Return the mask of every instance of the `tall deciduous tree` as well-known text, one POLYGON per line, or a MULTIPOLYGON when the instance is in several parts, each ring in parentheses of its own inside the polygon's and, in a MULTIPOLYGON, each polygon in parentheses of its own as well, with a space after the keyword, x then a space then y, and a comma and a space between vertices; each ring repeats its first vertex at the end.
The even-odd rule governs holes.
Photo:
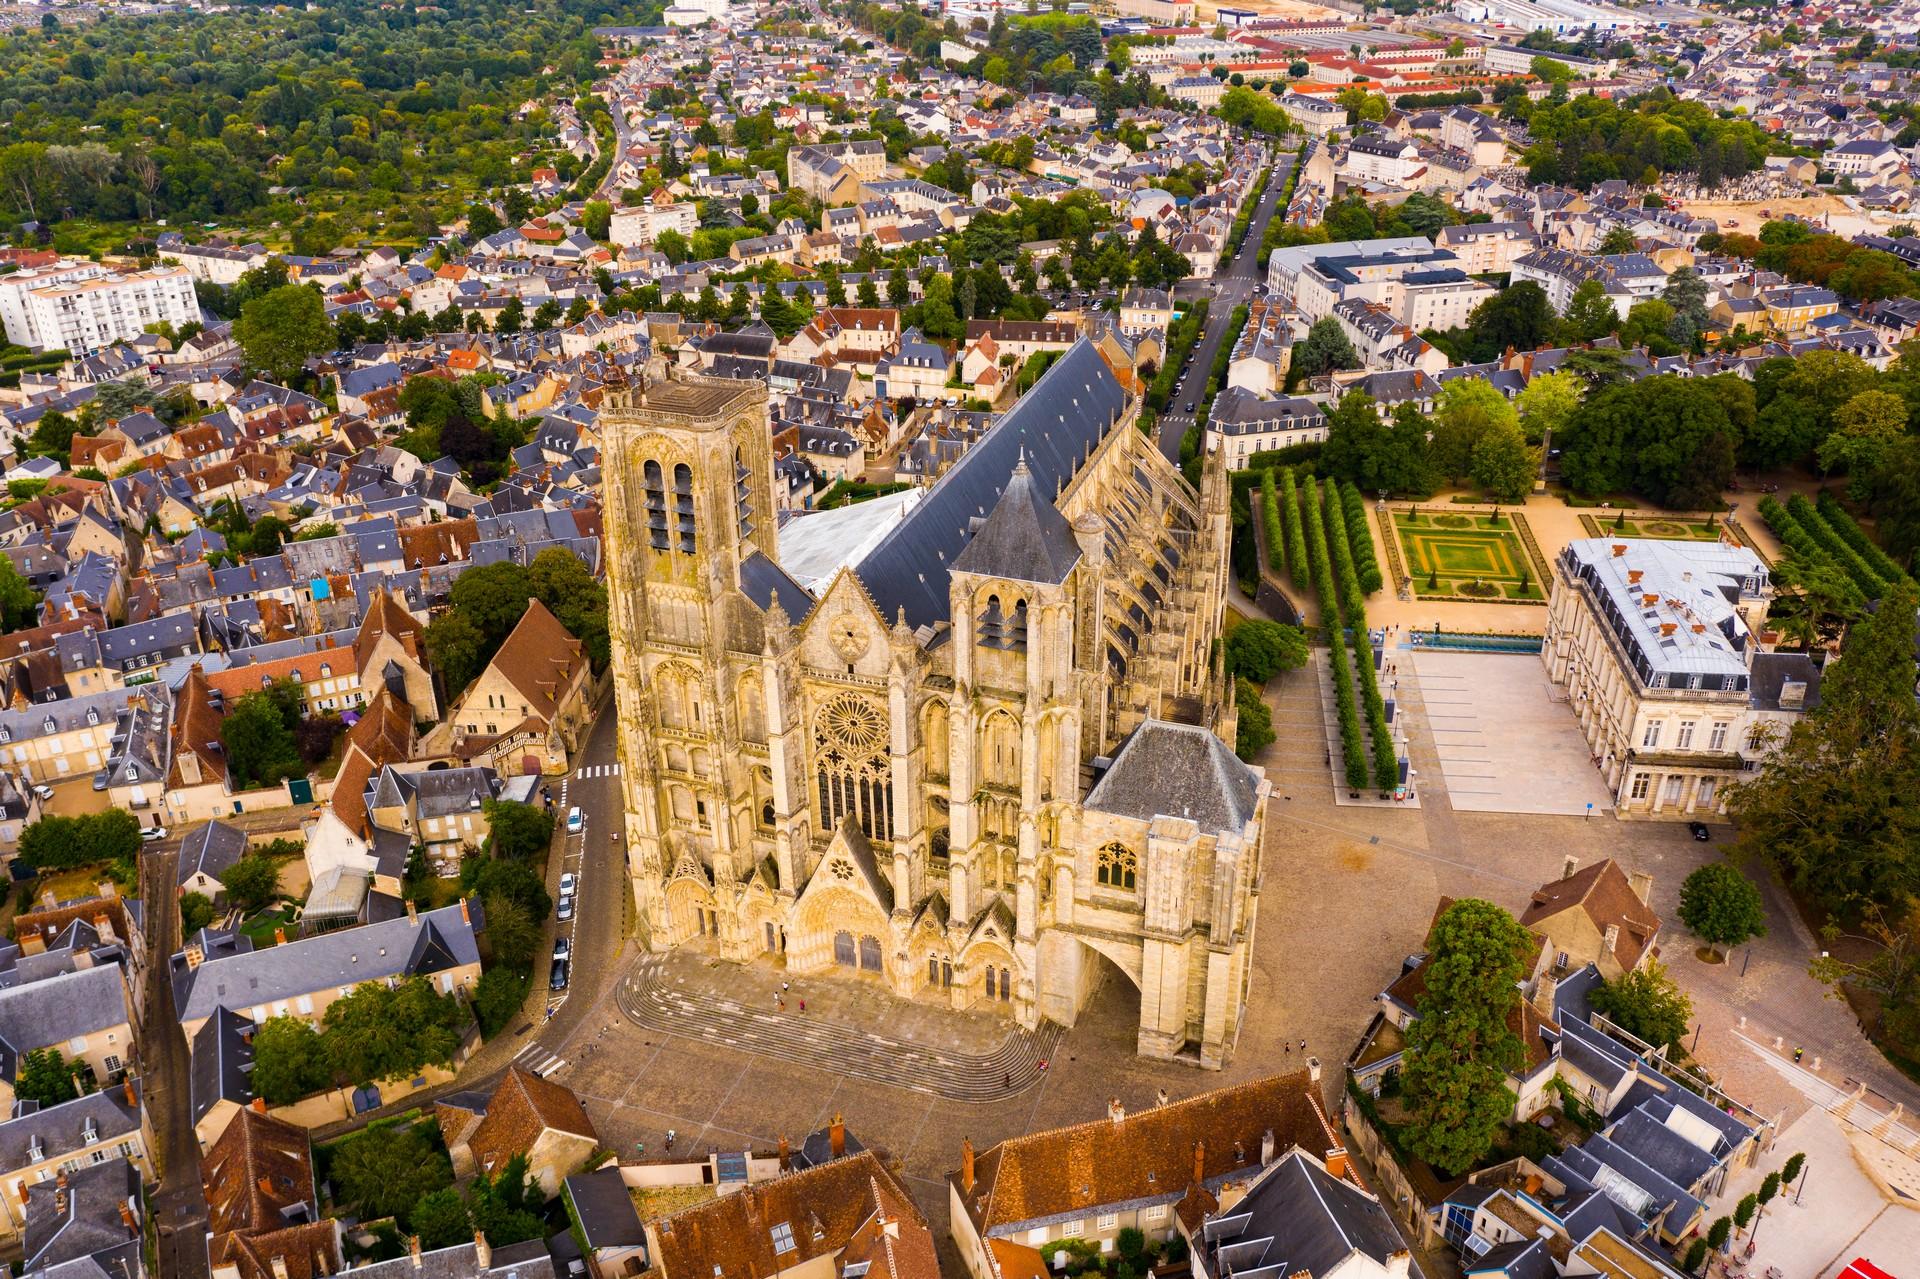
POLYGON ((381 1127, 370 1129, 342 1143, 333 1156, 329 1173, 341 1201, 353 1204, 363 1221, 405 1214, 429 1194, 453 1184, 449 1160, 410 1128, 381 1127))
POLYGON ((1589 1002, 1592 1008, 1608 1017, 1619 1027, 1653 1045, 1677 1047, 1687 1032, 1692 1014, 1691 1000, 1673 981, 1663 966, 1651 961, 1644 966, 1600 985, 1589 993, 1589 1002))
POLYGON ((286 284, 246 303, 232 329, 249 363, 285 383, 299 376, 308 357, 329 349, 333 339, 333 327, 327 320, 321 295, 309 286, 286 284))
POLYGON ((1329 371, 1358 367, 1358 357, 1346 332, 1333 317, 1327 316, 1315 322, 1302 342, 1295 349, 1292 359, 1301 376, 1310 378, 1329 371))
POLYGON ((1912 582, 1890 585, 1875 614, 1853 627, 1841 657, 1828 667, 1821 684, 1819 705, 1796 720, 1785 742, 1755 779, 1734 791, 1729 802, 1742 827, 1741 846, 1766 857, 1795 885, 1830 911, 1849 914, 1870 903, 1897 904, 1920 892, 1920 807, 1912 799, 1920 790, 1920 709, 1915 702, 1915 616, 1920 596, 1912 582))
POLYGON ((1767 932, 1764 902, 1756 885, 1732 863, 1721 861, 1703 865, 1688 875, 1682 885, 1679 909, 1680 918, 1700 938, 1716 949, 1735 946, 1767 932))
POLYGON ((1520 1001, 1519 987, 1530 942, 1525 930, 1504 909, 1476 898, 1454 902, 1435 922, 1423 971, 1425 990, 1419 1001, 1419 1017, 1409 1030, 1403 1088, 1413 1117, 1408 1131, 1415 1154, 1451 1175, 1469 1167, 1489 1150, 1516 1100, 1505 1079, 1525 1063, 1525 1047, 1510 1021, 1520 1001))
POLYGON ((1515 400, 1521 426, 1529 442, 1540 443, 1551 433, 1557 433, 1582 402, 1586 390, 1585 383, 1573 373, 1557 371, 1535 375, 1515 400))
POLYGON ((291 1104, 329 1085, 321 1050, 319 1034, 310 1023, 301 1018, 282 1016, 270 1019, 259 1027, 254 1034, 254 1064, 250 1082, 253 1092, 271 1105, 291 1104))

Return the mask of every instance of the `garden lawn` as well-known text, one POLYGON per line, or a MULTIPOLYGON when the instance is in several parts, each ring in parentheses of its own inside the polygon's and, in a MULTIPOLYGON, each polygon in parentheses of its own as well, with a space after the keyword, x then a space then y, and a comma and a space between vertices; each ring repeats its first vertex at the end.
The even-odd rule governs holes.
POLYGON ((1723 533, 1721 527, 1713 520, 1695 520, 1663 515, 1628 516, 1622 521, 1617 517, 1605 519, 1582 513, 1581 520, 1592 536, 1673 540, 1718 541, 1723 533))
POLYGON ((1447 513, 1399 512, 1393 521, 1410 581, 1417 595, 1427 598, 1477 598, 1542 599, 1541 584, 1528 566, 1527 555, 1507 515, 1495 526, 1490 516, 1447 513))

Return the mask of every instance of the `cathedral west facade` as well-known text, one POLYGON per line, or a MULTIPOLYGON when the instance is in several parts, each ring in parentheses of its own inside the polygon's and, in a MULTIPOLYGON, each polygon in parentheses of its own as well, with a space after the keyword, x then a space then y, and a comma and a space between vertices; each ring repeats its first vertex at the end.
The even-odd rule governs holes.
POLYGON ((1031 1028, 1043 1017, 1070 1024, 1091 993, 1104 955, 1140 990, 1139 1052, 1221 1066, 1237 1037, 1248 987, 1267 782, 1233 756, 1234 702, 1217 653, 1228 570, 1228 486, 1221 459, 1210 457, 1197 493, 1135 425, 1138 403, 1094 344, 1082 340, 916 501, 776 521, 765 385, 690 376, 616 391, 602 410, 614 667, 630 875, 644 942, 654 949, 696 947, 728 959, 867 976, 902 996, 999 1010, 1031 1028), (844 558, 802 581, 782 566, 782 541, 828 527, 844 558))

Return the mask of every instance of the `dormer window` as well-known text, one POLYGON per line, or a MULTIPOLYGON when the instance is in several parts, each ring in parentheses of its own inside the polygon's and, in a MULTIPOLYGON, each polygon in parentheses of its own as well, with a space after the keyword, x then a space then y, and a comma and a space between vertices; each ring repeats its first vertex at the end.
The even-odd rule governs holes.
POLYGON ((56 723, 52 716, 48 716, 43 721, 43 731, 47 733, 52 733, 56 731, 56 723))
POLYGON ((87 715, 88 724, 95 727, 99 722, 99 714, 97 708, 90 708, 87 715))

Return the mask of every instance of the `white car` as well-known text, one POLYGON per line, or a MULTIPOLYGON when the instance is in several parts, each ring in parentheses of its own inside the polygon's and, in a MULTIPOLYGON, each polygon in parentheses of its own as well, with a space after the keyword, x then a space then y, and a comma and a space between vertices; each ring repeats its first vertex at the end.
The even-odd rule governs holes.
POLYGON ((49 786, 43 783, 37 783, 32 786, 33 793, 43 800, 50 800, 54 795, 53 789, 49 786))
POLYGON ((559 886, 559 896, 564 897, 571 897, 577 894, 577 876, 575 872, 564 872, 560 879, 559 886))
POLYGON ((163 826, 157 825, 142 830, 141 837, 144 842, 154 842, 166 839, 169 831, 163 826))
POLYGON ((580 834, 584 827, 584 817, 580 808, 576 806, 570 808, 566 820, 566 830, 569 835, 580 834))

